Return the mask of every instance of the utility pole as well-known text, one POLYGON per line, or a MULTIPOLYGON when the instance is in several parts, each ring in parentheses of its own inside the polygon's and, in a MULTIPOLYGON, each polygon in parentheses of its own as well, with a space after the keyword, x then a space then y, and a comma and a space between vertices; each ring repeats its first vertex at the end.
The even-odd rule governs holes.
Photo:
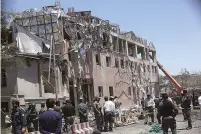
POLYGON ((56 101, 58 101, 58 97, 57 86, 58 88, 57 83, 57 72, 56 67, 55 54, 55 44, 53 36, 51 39, 53 40, 51 42, 52 44, 53 49, 52 47, 53 53, 52 51, 53 55, 53 63, 54 75, 55 87, 56 101))

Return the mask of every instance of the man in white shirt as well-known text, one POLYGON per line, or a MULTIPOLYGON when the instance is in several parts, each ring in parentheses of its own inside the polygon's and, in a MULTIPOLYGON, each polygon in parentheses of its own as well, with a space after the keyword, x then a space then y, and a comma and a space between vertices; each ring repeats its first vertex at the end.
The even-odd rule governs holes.
POLYGON ((115 105, 113 101, 114 99, 113 95, 112 97, 111 95, 110 100, 106 101, 104 105, 105 120, 105 128, 106 126, 105 131, 113 131, 112 127, 113 125, 114 120, 113 120, 115 109, 115 105), (108 122, 109 124, 109 129, 108 126, 108 122))
POLYGON ((201 91, 200 93, 200 97, 199 95, 198 101, 200 108, 200 121, 201 119, 201 91))
POLYGON ((154 121, 154 112, 155 104, 154 99, 151 98, 151 95, 148 94, 146 99, 145 100, 145 112, 146 110, 145 117, 145 123, 143 124, 147 124, 148 120, 148 117, 151 117, 152 124, 154 121))

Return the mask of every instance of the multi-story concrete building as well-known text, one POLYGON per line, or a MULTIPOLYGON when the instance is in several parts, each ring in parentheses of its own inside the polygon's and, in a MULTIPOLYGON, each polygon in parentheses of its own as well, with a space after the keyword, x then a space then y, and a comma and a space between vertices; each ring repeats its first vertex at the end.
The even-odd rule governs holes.
MULTIPOLYGON (((14 23, 27 30, 28 33, 38 37, 42 44, 50 44, 51 36, 52 34, 55 44, 55 51, 57 55, 57 84, 59 99, 66 97, 70 98, 77 107, 79 97, 83 97, 87 102, 91 103, 94 96, 102 97, 102 102, 104 96, 117 96, 122 103, 122 107, 127 107, 136 104, 140 104, 140 99, 148 93, 152 94, 153 96, 157 94, 158 86, 158 71, 156 61, 156 51, 152 43, 147 43, 147 41, 138 37, 133 32, 121 33, 118 25, 109 22, 98 18, 91 15, 91 11, 74 12, 74 8, 68 10, 66 15, 59 6, 44 7, 41 11, 30 10, 22 13, 21 16, 15 19, 14 23), (150 54, 153 58, 153 61, 149 56, 150 54)), ((33 54, 27 53, 27 50, 20 53, 22 55, 26 55, 25 59, 31 62, 31 65, 26 68, 20 68, 15 67, 10 70, 6 67, 2 68, 3 77, 2 80, 7 82, 7 87, 2 88, 2 102, 8 102, 8 99, 3 99, 13 94, 18 94, 25 97, 25 102, 38 100, 38 103, 49 97, 55 97, 54 90, 47 88, 48 82, 46 82, 48 71, 48 62, 51 61, 47 56, 51 51, 42 49, 41 51, 33 54), (46 59, 44 63, 44 59, 44 54, 46 59)), ((14 29, 13 33, 19 33, 19 31, 14 29)), ((19 44, 19 40, 17 40, 18 47, 22 50, 19 44)), ((55 86, 54 82, 50 82, 53 86, 55 86)), ((29 45, 33 47, 33 43, 29 45)))

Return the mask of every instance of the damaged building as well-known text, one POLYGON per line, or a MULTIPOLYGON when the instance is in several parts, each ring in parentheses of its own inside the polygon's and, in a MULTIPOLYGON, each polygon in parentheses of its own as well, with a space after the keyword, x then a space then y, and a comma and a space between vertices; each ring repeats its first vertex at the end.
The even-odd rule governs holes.
POLYGON ((77 106, 80 97, 90 104, 95 96, 102 97, 101 101, 103 101, 104 96, 117 96, 122 103, 122 107, 126 108, 133 105, 140 105, 140 99, 148 94, 152 94, 154 96, 158 94, 158 80, 159 74, 156 62, 156 51, 153 43, 148 43, 146 40, 136 36, 134 32, 121 32, 119 25, 111 23, 110 21, 101 19, 92 15, 90 11, 75 12, 73 8, 69 8, 67 13, 59 6, 47 6, 39 10, 33 9, 27 10, 19 14, 18 15, 13 22, 13 40, 19 49, 16 57, 23 60, 22 65, 17 65, 13 67, 2 66, 4 77, 2 80, 7 83, 2 86, 2 102, 9 104, 10 95, 17 94, 25 102, 34 102, 40 104, 40 102, 50 97, 55 99, 55 94, 58 94, 58 100, 64 100, 64 98, 70 98, 74 105, 77 106), (51 48, 52 39, 54 43, 56 59, 56 73, 54 73, 53 66, 53 61, 51 48), (55 91, 55 86, 57 90, 55 91))

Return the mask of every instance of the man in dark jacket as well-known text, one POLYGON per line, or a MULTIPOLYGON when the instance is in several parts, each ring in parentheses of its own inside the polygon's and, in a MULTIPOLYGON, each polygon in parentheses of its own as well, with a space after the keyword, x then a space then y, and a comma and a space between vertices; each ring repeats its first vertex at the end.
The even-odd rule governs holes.
POLYGON ((62 107, 62 111, 65 121, 65 128, 68 133, 67 125, 68 126, 69 125, 73 125, 74 121, 75 111, 75 109, 72 104, 70 100, 66 100, 66 104, 62 107))
POLYGON ((54 111, 55 101, 54 99, 47 99, 46 103, 47 109, 47 111, 42 113, 42 114, 39 115, 39 127, 40 133, 45 134, 55 133, 56 134, 61 134, 62 122, 62 117, 61 113, 54 111))
POLYGON ((21 108, 19 104, 19 100, 15 99, 13 99, 12 102, 12 110, 11 114, 12 128, 12 133, 15 134, 24 134, 26 130, 26 121, 25 114, 25 110, 21 108))
POLYGON ((168 97, 167 93, 163 93, 165 94, 162 94, 163 101, 160 103, 158 111, 160 113, 158 113, 161 117, 162 115, 162 124, 163 134, 168 134, 168 129, 170 128, 172 132, 172 134, 176 134, 176 122, 175 117, 178 113, 178 111, 176 107, 173 102, 172 103, 169 99, 168 101, 168 97))

